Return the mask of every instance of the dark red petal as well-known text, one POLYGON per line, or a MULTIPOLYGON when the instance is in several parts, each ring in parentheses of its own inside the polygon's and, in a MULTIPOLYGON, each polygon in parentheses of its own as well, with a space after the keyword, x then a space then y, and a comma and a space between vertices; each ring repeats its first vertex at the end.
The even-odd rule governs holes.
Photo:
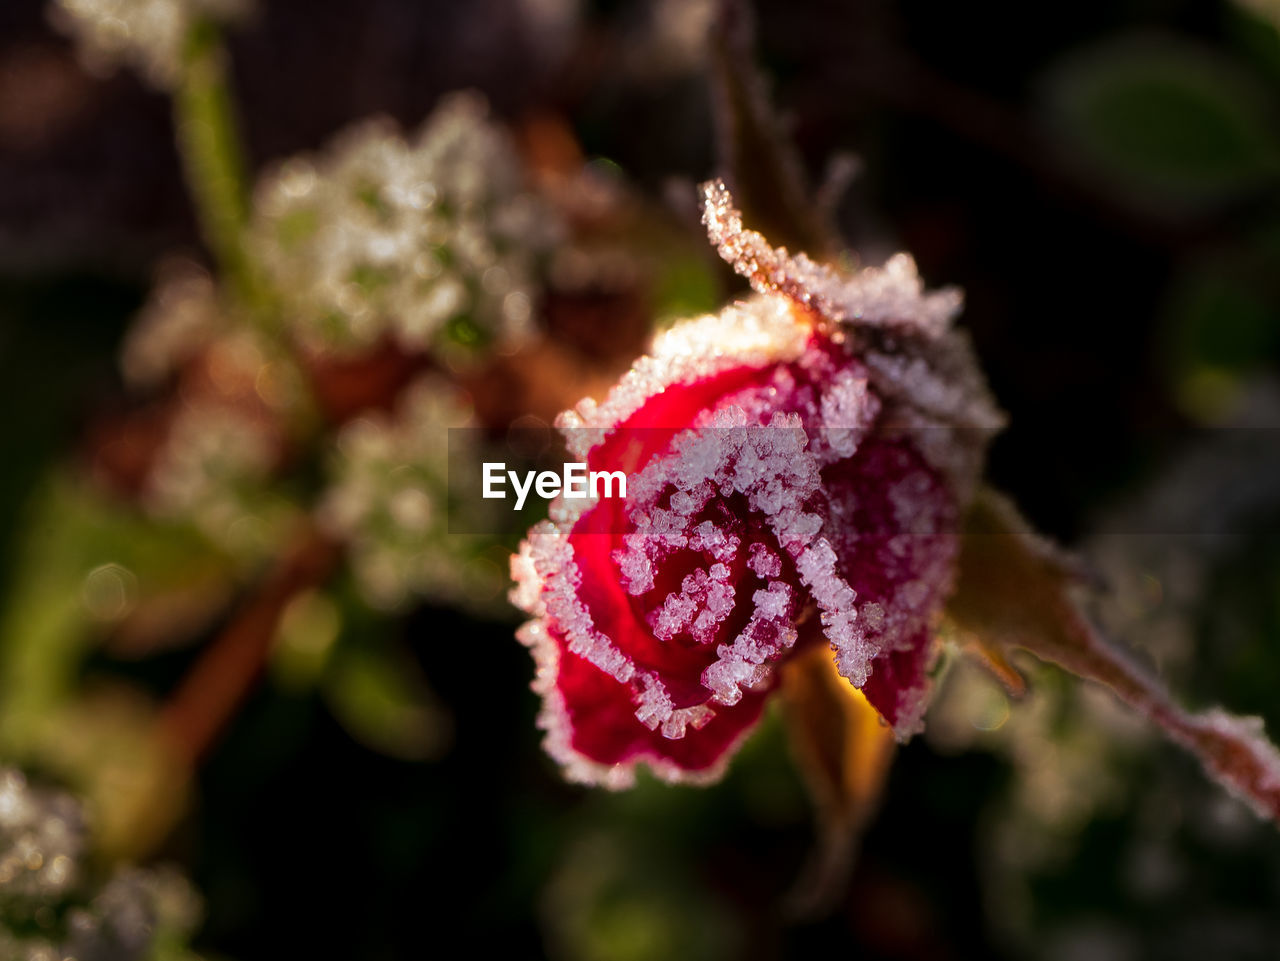
POLYGON ((861 692, 895 731, 901 734, 913 733, 919 724, 930 693, 931 679, 929 675, 936 651, 932 632, 927 628, 920 632, 910 647, 904 650, 895 650, 874 659, 872 672, 861 692))

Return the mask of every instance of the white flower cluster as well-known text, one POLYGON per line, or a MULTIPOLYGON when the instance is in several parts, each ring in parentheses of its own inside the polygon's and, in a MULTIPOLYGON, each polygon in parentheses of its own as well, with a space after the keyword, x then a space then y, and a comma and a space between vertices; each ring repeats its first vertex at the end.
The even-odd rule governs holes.
MULTIPOLYGON (((347 424, 337 436, 329 469, 334 482, 320 506, 320 521, 331 533, 348 544, 351 567, 363 597, 376 608, 395 609, 415 596, 461 603, 485 595, 497 597, 504 571, 476 556, 474 539, 449 533, 449 429, 469 426, 471 417, 467 404, 447 382, 428 374, 405 389, 394 415, 366 415, 347 424)), ((468 430, 454 435, 455 454, 469 456, 468 430)))
POLYGON ((206 270, 194 262, 179 258, 163 261, 157 270, 155 285, 146 303, 132 321, 121 350, 120 367, 130 387, 141 390, 157 388, 187 361, 207 347, 220 331, 229 329, 230 323, 219 300, 216 285, 206 270))
POLYGON ((152 468, 144 503, 155 516, 191 521, 202 533, 232 555, 253 559, 268 555, 297 511, 285 497, 273 495, 268 485, 276 460, 280 440, 273 425, 248 411, 210 399, 184 404, 173 419, 165 442, 152 468))
POLYGON ((237 19, 245 15, 251 7, 251 0, 54 0, 49 12, 54 25, 75 40, 82 60, 87 68, 96 72, 106 72, 122 65, 134 67, 156 88, 167 89, 174 85, 180 72, 183 46, 193 26, 203 18, 221 21, 237 19))
POLYGON ((0 904, 12 911, 16 903, 60 899, 79 881, 77 860, 84 845, 84 823, 79 807, 70 796, 32 788, 17 769, 0 768, 0 904))
POLYGON ((536 264, 560 234, 550 210, 525 188, 522 166, 509 139, 488 119, 486 103, 477 95, 462 92, 444 100, 412 140, 406 140, 389 120, 367 121, 341 134, 322 156, 292 158, 262 180, 257 193, 251 240, 255 255, 284 299, 297 335, 310 348, 324 350, 359 349, 389 335, 411 351, 509 341, 529 330, 534 306, 536 264))
POLYGON ((277 358, 270 344, 222 301, 216 283, 200 265, 176 258, 161 264, 150 299, 134 320, 124 341, 120 361, 126 381, 137 390, 150 392, 176 381, 177 396, 143 493, 144 506, 155 516, 191 522, 215 543, 233 555, 256 559, 269 551, 297 510, 284 498, 274 495, 268 485, 281 456, 282 426, 303 391, 297 372, 277 358))
POLYGON ((200 913, 199 899, 187 881, 174 870, 123 868, 97 890, 85 890, 87 832, 80 804, 68 794, 31 787, 18 769, 0 767, 0 956, 8 961, 58 961, 65 958, 110 958, 119 961, 142 961, 155 956, 157 942, 180 944, 196 926, 200 913))

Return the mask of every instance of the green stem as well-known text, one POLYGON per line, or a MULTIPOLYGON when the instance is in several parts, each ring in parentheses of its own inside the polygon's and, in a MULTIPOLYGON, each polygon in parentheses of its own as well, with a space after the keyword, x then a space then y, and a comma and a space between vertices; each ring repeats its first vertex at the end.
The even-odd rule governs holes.
MULTIPOLYGON (((178 148, 204 240, 217 265, 223 287, 246 322, 257 328, 276 362, 293 374, 301 385, 306 382, 280 321, 281 311, 277 295, 258 268, 245 243, 250 213, 248 169, 226 69, 226 55, 219 26, 210 20, 201 20, 192 25, 186 37, 178 81, 173 92, 175 132, 178 148)), ((307 395, 291 412, 294 430, 302 435, 316 429, 315 412, 307 395)))
POLYGON ((178 147, 205 241, 216 260, 227 283, 236 296, 248 307, 261 306, 263 291, 252 262, 245 249, 244 236, 249 207, 245 160, 226 73, 226 61, 219 28, 209 20, 194 23, 185 40, 180 74, 174 93, 175 124, 178 147))

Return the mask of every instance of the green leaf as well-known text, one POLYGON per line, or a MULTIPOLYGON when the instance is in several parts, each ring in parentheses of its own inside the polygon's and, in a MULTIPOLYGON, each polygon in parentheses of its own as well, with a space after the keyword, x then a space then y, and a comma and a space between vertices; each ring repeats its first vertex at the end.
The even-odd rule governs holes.
POLYGON ((406 652, 387 644, 373 643, 366 633, 357 639, 350 634, 330 659, 321 688, 335 717, 353 738, 366 746, 390 756, 408 760, 424 760, 437 757, 446 750, 451 736, 450 719, 429 688, 426 680, 406 652))
POLYGON ((1138 203, 1199 207, 1228 201, 1275 178, 1280 145, 1266 95, 1234 63, 1186 41, 1156 37, 1113 40, 1077 53, 1053 70, 1048 79, 1048 117, 1068 145, 1138 203))
POLYGON ((225 577, 224 563, 192 529, 154 522, 130 509, 111 502, 87 485, 56 473, 43 484, 41 495, 29 506, 14 560, 15 573, 0 619, 0 746, 19 751, 27 733, 38 726, 53 708, 72 694, 81 661, 105 623, 124 615, 140 596, 163 594, 215 573, 225 577))

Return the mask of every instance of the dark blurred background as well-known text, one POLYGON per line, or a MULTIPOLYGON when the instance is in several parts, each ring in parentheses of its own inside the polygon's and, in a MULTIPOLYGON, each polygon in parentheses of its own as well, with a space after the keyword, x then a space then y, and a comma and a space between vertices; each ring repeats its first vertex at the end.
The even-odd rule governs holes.
MULTIPOLYGON (((1219 796, 1193 762, 1050 671, 1035 674, 1037 706, 1013 705, 957 668, 956 693, 979 705, 980 722, 943 699, 936 734, 902 749, 846 894, 828 919, 795 921, 781 907, 814 841, 810 812, 775 718, 754 738, 724 784, 704 791, 644 784, 618 796, 567 786, 539 749, 529 655, 513 639, 514 613, 497 604, 484 614, 430 606, 365 626, 404 643, 429 683, 442 739, 430 760, 400 760, 361 745, 311 690, 259 685, 199 768, 188 810, 151 854, 181 864, 206 902, 194 948, 210 957, 449 958, 476 954, 581 959, 814 957, 1127 959, 1280 957, 1280 835, 1219 796)), ((1011 427, 994 446, 989 474, 1045 532, 1092 558, 1096 530, 1125 531, 1124 512, 1165 481, 1195 439, 1239 422, 1280 424, 1273 396, 1280 329, 1280 35, 1263 14, 1224 2, 1165 1, 961 4, 758 0, 758 56, 814 182, 834 154, 856 154, 860 173, 837 207, 843 235, 871 262, 899 248, 913 252, 928 283, 963 287, 966 325, 1011 427)), ((412 127, 451 89, 479 88, 506 122, 558 117, 591 159, 660 207, 674 188, 712 175, 715 155, 701 4, 532 0, 260 0, 258 12, 229 35, 235 88, 254 168, 319 145, 351 120, 383 112, 412 127)), ((0 8, 0 408, 6 412, 0 491, 0 602, 33 561, 25 524, 51 468, 83 449, 93 414, 122 395, 116 351, 162 254, 202 251, 174 146, 168 102, 126 70, 102 79, 85 73, 36 0, 6 0, 0 8)), ((1193 600, 1175 611, 1182 647, 1156 650, 1167 676, 1194 704, 1220 702, 1280 727, 1280 495, 1202 555, 1193 600)), ((196 646, 135 659, 103 647, 85 657, 77 676, 120 676, 160 697, 186 674, 196 646)), ((1154 566, 1155 608, 1174 593, 1154 566)), ((1216 502, 1212 470, 1192 496, 1216 502)), ((1128 537, 1112 553, 1140 551, 1128 537)))

